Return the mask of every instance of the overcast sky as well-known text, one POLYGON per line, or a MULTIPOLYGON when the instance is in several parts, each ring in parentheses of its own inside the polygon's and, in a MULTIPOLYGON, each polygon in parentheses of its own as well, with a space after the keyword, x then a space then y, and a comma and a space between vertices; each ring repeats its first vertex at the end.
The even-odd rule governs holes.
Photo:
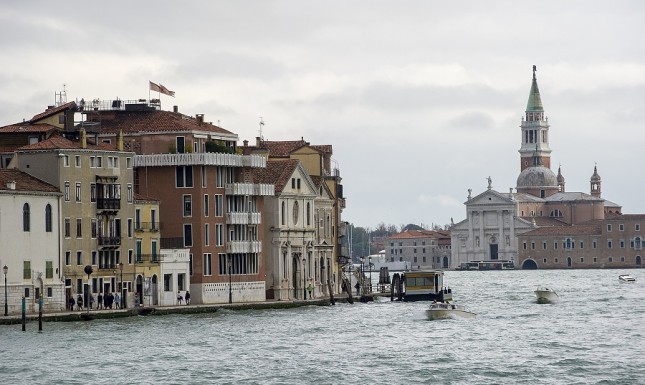
POLYGON ((170 111, 175 104, 185 115, 205 114, 205 118, 254 143, 262 116, 265 122, 262 134, 266 140, 306 140, 314 144, 332 144, 348 203, 342 219, 364 227, 375 227, 378 223, 442 225, 464 219, 467 188, 475 195, 485 190, 490 175, 495 190, 505 192, 515 186, 519 171, 520 123, 528 100, 533 65, 537 66, 538 85, 549 122, 553 172, 561 164, 567 191, 589 192, 589 182, 595 163, 602 178, 602 197, 622 205, 624 213, 645 213, 645 119, 645 1, 627 1, 257 1, 3 1, 0 5, 0 126, 15 123, 43 111, 66 84, 67 100, 148 98, 148 80, 159 83, 176 92, 176 98, 161 95, 162 108, 170 111))

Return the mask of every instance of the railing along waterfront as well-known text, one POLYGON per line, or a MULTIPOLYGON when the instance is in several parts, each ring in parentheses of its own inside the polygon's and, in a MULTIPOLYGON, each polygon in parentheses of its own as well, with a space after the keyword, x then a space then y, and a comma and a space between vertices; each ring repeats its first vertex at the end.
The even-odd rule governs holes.
POLYGON ((134 167, 151 167, 174 166, 207 165, 241 167, 266 167, 266 158, 259 155, 244 155, 220 153, 178 153, 174 154, 159 154, 137 155, 134 158, 134 167))

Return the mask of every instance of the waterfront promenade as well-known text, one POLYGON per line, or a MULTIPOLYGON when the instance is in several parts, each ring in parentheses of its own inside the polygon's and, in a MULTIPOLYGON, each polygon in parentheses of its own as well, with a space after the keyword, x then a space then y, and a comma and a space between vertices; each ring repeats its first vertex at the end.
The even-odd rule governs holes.
MULTIPOLYGON (((318 298, 309 300, 279 301, 273 301, 225 304, 199 304, 164 306, 141 306, 122 309, 111 309, 71 311, 68 310, 56 312, 43 312, 42 317, 43 322, 69 322, 83 320, 107 319, 137 316, 179 314, 188 314, 213 313, 223 309, 236 310, 265 309, 282 309, 306 306, 326 306, 330 305, 330 298, 318 298)), ((19 313, 6 316, 0 316, 0 325, 20 324, 22 321, 22 315, 19 313)), ((38 313, 26 313, 26 319, 27 323, 38 321, 38 313)), ((335 301, 346 302, 348 298, 346 294, 334 296, 335 301)))

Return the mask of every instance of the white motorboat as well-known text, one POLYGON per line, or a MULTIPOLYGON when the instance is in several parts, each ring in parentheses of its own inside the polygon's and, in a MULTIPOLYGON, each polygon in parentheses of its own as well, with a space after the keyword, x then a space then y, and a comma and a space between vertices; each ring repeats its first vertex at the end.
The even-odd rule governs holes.
POLYGON ((538 287, 534 292, 536 296, 538 304, 539 303, 550 303, 554 302, 559 298, 558 294, 554 290, 547 287, 538 287))
POLYGON ((430 306, 426 311, 427 318, 430 320, 442 319, 458 317, 467 318, 473 318, 477 314, 472 312, 464 306, 462 305, 453 304, 441 302, 433 302, 430 306))
POLYGON ((622 282, 635 282, 636 279, 633 277, 629 275, 625 274, 621 275, 619 275, 619 280, 622 282))

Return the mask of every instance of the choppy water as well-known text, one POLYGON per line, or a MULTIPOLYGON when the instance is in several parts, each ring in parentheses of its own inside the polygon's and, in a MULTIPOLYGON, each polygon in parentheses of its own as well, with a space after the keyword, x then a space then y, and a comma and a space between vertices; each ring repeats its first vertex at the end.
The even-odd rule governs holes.
POLYGON ((27 324, 27 332, 22 332, 20 325, 0 326, 0 384, 84 384, 89 383, 238 384, 397 384, 420 383, 457 384, 645 384, 645 270, 626 271, 637 278, 636 284, 619 283, 616 270, 539 271, 446 272, 446 283, 452 287, 456 303, 465 304, 479 315, 474 319, 426 321, 424 311, 428 303, 392 303, 385 299, 371 303, 342 304, 326 307, 313 306, 286 310, 225 311, 204 315, 179 315, 68 323, 45 323, 43 333, 37 333, 37 323, 27 324), (538 284, 553 287, 561 296, 557 304, 536 304, 533 291, 538 284))

